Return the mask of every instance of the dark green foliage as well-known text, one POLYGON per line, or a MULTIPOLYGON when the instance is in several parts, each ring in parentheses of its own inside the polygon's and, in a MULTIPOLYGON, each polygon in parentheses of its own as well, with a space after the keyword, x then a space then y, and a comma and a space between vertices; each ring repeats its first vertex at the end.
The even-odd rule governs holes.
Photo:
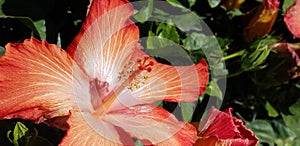
MULTIPOLYGON (((291 63, 289 58, 282 57, 280 53, 269 46, 279 42, 298 42, 299 39, 294 38, 286 28, 282 21, 284 12, 294 1, 290 0, 281 0, 280 11, 271 32, 262 37, 246 43, 243 38, 243 15, 262 2, 247 0, 238 9, 228 10, 222 4, 222 0, 168 0, 165 6, 157 5, 157 1, 149 0, 144 2, 144 7, 136 5, 135 9, 140 10, 137 14, 132 17, 140 29, 141 43, 145 52, 153 57, 159 62, 172 65, 189 65, 199 62, 201 58, 205 58, 209 64, 210 81, 205 93, 195 103, 181 103, 163 102, 159 105, 171 112, 178 112, 182 121, 199 121, 205 113, 205 109, 208 103, 212 102, 223 110, 232 106, 234 115, 244 120, 249 128, 253 130, 260 139, 261 145, 291 145, 295 146, 300 145, 300 134, 299 123, 300 119, 299 110, 300 86, 298 81, 291 79, 289 71, 296 63, 291 63), (175 11, 171 14, 163 7, 174 7, 175 11), (179 112, 175 110, 179 106, 179 112), (209 27, 212 31, 207 31, 209 27)), ((43 2, 36 0, 23 2, 15 0, 1 0, 0 4, 2 5, 0 21, 0 56, 5 52, 3 47, 9 42, 21 42, 25 39, 33 36, 40 39, 45 39, 49 42, 55 44, 60 43, 63 48, 67 46, 78 32, 82 22, 85 18, 88 1, 84 0, 69 1, 47 0, 47 5, 43 2)), ((12 145, 7 138, 6 132, 14 129, 15 123, 21 121, 29 130, 17 140, 20 145, 57 145, 65 133, 57 129, 49 127, 43 124, 35 125, 34 122, 18 120, 0 120, 0 145, 12 145)), ((142 145, 137 140, 136 145, 142 145)), ((12 134, 8 135, 13 138, 12 134)))

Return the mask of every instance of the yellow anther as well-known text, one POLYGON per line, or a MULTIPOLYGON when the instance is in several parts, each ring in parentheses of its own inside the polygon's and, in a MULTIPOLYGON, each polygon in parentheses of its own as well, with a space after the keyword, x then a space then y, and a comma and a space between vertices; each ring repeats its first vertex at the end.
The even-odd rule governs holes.
POLYGON ((133 91, 137 89, 141 88, 142 85, 146 84, 147 79, 150 77, 146 75, 146 74, 152 71, 152 67, 154 66, 154 61, 151 60, 149 56, 146 56, 144 57, 135 61, 131 61, 124 65, 123 69, 119 72, 118 78, 123 87, 127 87, 130 91, 133 91))
POLYGON ((137 88, 135 89, 139 89, 140 87, 141 86, 137 83, 136 83, 133 85, 137 88))
POLYGON ((133 91, 133 88, 131 86, 127 88, 130 89, 128 90, 133 91))

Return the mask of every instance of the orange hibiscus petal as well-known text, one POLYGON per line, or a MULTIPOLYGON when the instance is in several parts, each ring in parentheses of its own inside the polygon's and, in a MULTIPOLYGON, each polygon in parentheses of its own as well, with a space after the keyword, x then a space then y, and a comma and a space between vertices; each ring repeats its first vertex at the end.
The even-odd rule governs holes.
POLYGON ((74 113, 70 112, 69 118, 67 122, 69 126, 69 128, 65 136, 60 144, 60 146, 69 146, 73 145, 80 146, 114 146, 120 146, 124 144, 133 145, 133 141, 132 140, 128 134, 127 135, 123 132, 121 137, 117 131, 121 129, 115 127, 109 123, 93 117, 89 114, 85 113, 74 112, 74 113), (125 139, 126 141, 123 140, 125 139))
POLYGON ((149 76, 149 80, 151 83, 152 93, 155 95, 160 92, 164 85, 166 90, 166 94, 163 99, 167 101, 180 102, 189 102, 197 100, 200 95, 202 95, 205 90, 208 83, 209 76, 208 71, 208 67, 206 62, 203 58, 199 63, 189 66, 175 66, 175 67, 158 63, 153 69, 149 76), (155 82, 163 79, 164 84, 155 83, 155 82))
POLYGON ((139 31, 137 27, 133 24, 129 18, 133 13, 133 9, 130 3, 124 1, 94 0, 91 5, 90 11, 82 28, 78 35, 70 46, 69 45, 68 51, 73 57, 76 62, 84 69, 91 78, 97 78, 102 81, 105 81, 109 83, 109 90, 113 89, 118 79, 118 73, 122 70, 124 66, 129 60, 136 46, 136 44, 139 38, 139 31))
MULTIPOLYGON (((43 120, 57 116, 64 116, 68 115, 68 111, 75 105, 74 98, 75 93, 73 89, 74 86, 80 86, 78 81, 84 81, 84 75, 77 66, 73 64, 72 60, 65 51, 44 41, 41 42, 33 38, 31 38, 20 44, 8 44, 6 47, 6 52, 4 56, 0 57, 0 119, 19 118, 31 120, 43 120), (73 77, 73 71, 78 72, 79 77, 73 77)), ((88 90, 81 88, 79 92, 82 94, 89 95, 88 90)))
POLYGON ((129 107, 129 108, 111 112, 105 116, 105 120, 106 120, 123 129, 127 132, 131 134, 131 136, 135 137, 142 140, 147 146, 151 144, 164 146, 177 145, 182 145, 187 146, 191 145, 195 142, 196 136, 196 129, 190 124, 183 122, 179 122, 174 115, 171 114, 162 108, 151 105, 137 105, 139 106, 129 107))
POLYGON ((80 31, 72 43, 68 48, 68 52, 73 58, 76 50, 82 38, 91 26, 98 22, 98 28, 101 29, 97 31, 103 31, 100 33, 104 34, 106 30, 109 34, 110 30, 111 32, 115 32, 121 28, 127 22, 129 17, 133 14, 133 10, 131 5, 130 4, 129 5, 127 0, 93 0, 90 5, 89 11, 80 31), (101 20, 100 22, 99 24, 99 20, 101 20))
POLYGON ((295 37, 300 38, 300 18, 299 20, 300 16, 300 0, 297 0, 292 6, 287 9, 285 14, 284 17, 284 21, 286 24, 289 30, 295 37))
MULTIPOLYGON (((158 63, 154 63, 153 69, 150 73, 146 73, 142 75, 139 75, 140 80, 133 82, 144 82, 137 84, 138 88, 134 87, 133 86, 131 90, 125 87, 122 92, 118 94, 117 99, 113 103, 108 110, 112 111, 140 104, 154 103, 154 102, 162 100, 176 102, 189 102, 197 100, 199 96, 205 91, 208 81, 208 71, 207 64, 203 58, 198 64, 190 66, 176 66, 176 67, 158 63), (147 77, 147 79, 144 78, 147 77)), ((133 56, 142 56, 136 54, 133 56)), ((157 62, 155 60, 151 59, 153 62, 157 62)))
MULTIPOLYGON (((140 100, 141 100, 145 103, 150 103, 154 102, 158 100, 162 100, 174 102, 189 102, 197 100, 199 96, 204 92, 208 83, 209 77, 208 70, 208 66, 204 59, 203 59, 198 63, 194 65, 188 66, 171 66, 159 63, 158 63, 153 59, 154 64, 152 68, 152 71, 146 74, 147 78, 145 82, 139 89, 133 90, 132 94, 140 100)), ((140 54, 136 56, 141 56, 140 54)))

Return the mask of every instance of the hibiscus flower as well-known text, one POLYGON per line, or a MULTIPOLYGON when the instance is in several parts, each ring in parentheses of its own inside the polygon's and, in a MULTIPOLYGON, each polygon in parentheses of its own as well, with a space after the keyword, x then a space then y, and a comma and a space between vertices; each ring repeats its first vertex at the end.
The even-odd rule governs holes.
POLYGON ((300 0, 296 0, 286 11, 284 17, 284 21, 287 26, 287 27, 289 30, 295 37, 300 38, 300 23, 299 19, 300 15, 300 0))
POLYGON ((133 145, 133 138, 140 139, 144 144, 165 145, 192 145, 196 138, 196 130, 192 125, 185 122, 178 121, 175 116, 163 109, 152 104, 157 101, 188 102, 195 101, 204 91, 208 82, 208 69, 204 58, 199 63, 189 66, 179 66, 175 67, 159 63, 142 51, 138 43, 139 31, 137 27, 129 18, 133 13, 133 7, 125 1, 118 0, 93 0, 89 12, 80 32, 66 51, 56 46, 43 41, 39 41, 33 38, 26 40, 22 43, 6 45, 6 54, 0 58, 0 119, 22 118, 28 120, 34 120, 38 123, 43 122, 67 130, 66 134, 60 145, 133 145))
POLYGON ((213 107, 211 107, 210 111, 205 119, 201 122, 197 122, 193 123, 198 130, 198 139, 195 144, 195 146, 202 146, 200 145, 210 146, 254 146, 258 144, 258 139, 253 132, 248 129, 244 125, 242 121, 231 115, 232 108, 231 110, 231 108, 227 110, 224 112, 222 112, 213 107))
POLYGON ((278 9, 280 2, 277 0, 263 0, 261 5, 258 6, 245 14, 244 19, 244 24, 245 26, 243 32, 245 40, 249 42, 254 40, 255 39, 262 37, 267 34, 271 32, 274 23, 278 14, 278 9))

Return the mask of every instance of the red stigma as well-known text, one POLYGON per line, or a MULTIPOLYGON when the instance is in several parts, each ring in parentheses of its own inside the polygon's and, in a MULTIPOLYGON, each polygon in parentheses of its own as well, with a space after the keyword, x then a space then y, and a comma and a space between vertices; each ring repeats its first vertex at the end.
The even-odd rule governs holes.
POLYGON ((139 66, 138 69, 142 71, 143 70, 145 70, 145 68, 142 64, 142 66, 139 66))
POLYGON ((151 66, 155 65, 154 64, 153 60, 152 62, 151 60, 148 65, 151 66))
POLYGON ((138 69, 141 71, 145 70, 149 72, 153 71, 152 70, 151 66, 155 65, 154 64, 154 62, 150 60, 148 63, 146 61, 151 58, 148 56, 146 56, 142 59, 138 59, 137 61, 139 64, 138 69))
POLYGON ((152 68, 149 67, 145 69, 148 71, 149 72, 153 71, 152 70, 152 68))

